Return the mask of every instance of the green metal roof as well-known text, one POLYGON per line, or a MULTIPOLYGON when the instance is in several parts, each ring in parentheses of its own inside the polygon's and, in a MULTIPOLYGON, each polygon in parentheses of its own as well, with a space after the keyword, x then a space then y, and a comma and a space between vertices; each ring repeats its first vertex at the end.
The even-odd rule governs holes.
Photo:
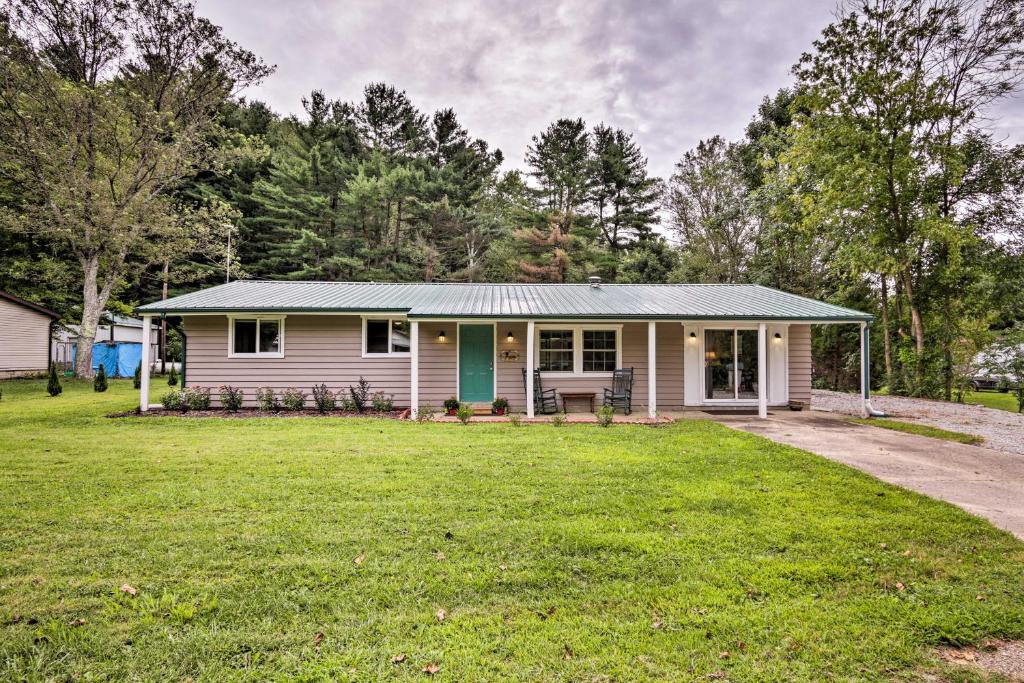
POLYGON ((500 284, 322 282, 241 280, 137 307, 138 314, 167 314, 285 312, 403 313, 412 318, 502 318, 529 319, 810 320, 828 322, 871 321, 868 314, 757 285, 705 284, 649 285, 639 284, 500 284))

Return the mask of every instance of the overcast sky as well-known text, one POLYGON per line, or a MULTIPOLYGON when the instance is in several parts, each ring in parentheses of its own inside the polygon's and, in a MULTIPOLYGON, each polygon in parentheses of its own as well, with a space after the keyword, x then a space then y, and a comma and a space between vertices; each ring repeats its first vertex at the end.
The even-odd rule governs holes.
MULTIPOLYGON (((301 114, 301 96, 320 88, 332 99, 357 100, 366 82, 385 81, 407 91, 415 105, 426 112, 453 106, 465 127, 505 153, 507 167, 520 167, 529 139, 559 117, 582 117, 591 125, 602 121, 634 133, 648 157, 650 172, 663 178, 671 174, 674 162, 700 139, 717 134, 738 139, 762 98, 791 83, 790 68, 831 19, 832 0, 663 1, 647 0, 502 0, 498 1, 444 0, 425 2, 378 0, 198 0, 199 12, 225 28, 226 34, 277 67, 277 73, 246 95, 264 101, 281 114, 301 114)), ((1024 141, 1024 98, 1003 104, 995 115, 998 134, 1012 141, 1024 141)))

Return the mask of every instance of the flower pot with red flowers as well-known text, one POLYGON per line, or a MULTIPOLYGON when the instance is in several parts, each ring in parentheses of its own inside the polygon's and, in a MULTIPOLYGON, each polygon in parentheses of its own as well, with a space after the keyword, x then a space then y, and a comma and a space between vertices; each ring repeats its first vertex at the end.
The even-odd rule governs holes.
POLYGON ((508 409, 508 403, 507 399, 501 397, 497 397, 492 403, 492 410, 493 414, 501 416, 505 415, 508 409))
POLYGON ((444 401, 444 407, 447 415, 452 416, 456 416, 460 404, 456 397, 452 396, 444 401))

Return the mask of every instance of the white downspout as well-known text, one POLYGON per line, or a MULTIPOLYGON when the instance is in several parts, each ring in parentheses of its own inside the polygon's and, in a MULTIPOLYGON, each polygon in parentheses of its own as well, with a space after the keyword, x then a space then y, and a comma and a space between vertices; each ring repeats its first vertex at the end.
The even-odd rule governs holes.
POLYGON ((768 406, 767 393, 767 362, 768 358, 767 337, 767 327, 766 323, 759 323, 758 328, 758 365, 757 372, 758 394, 758 415, 760 419, 767 419, 768 415, 767 404, 768 406))
POLYGON ((870 398, 870 328, 867 322, 860 322, 861 348, 861 379, 862 401, 862 411, 863 417, 886 417, 886 414, 882 411, 875 410, 871 405, 870 398))

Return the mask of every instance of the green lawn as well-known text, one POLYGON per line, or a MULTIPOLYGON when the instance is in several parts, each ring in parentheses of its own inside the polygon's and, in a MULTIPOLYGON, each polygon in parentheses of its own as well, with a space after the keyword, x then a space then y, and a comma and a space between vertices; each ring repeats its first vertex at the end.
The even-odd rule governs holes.
POLYGON ((980 404, 990 408, 1005 410, 1012 412, 1018 412, 1018 408, 1015 396, 1011 393, 1005 393, 993 391, 970 392, 965 399, 966 402, 980 404))
MULTIPOLYGON (((336 419, 239 420, 102 417, 137 403, 128 383, 118 382, 103 396, 72 382, 53 400, 34 382, 4 382, 0 418, 0 680, 335 680, 424 679, 423 667, 436 663, 440 680, 731 680, 735 681, 916 680, 925 672, 942 672, 930 653, 933 645, 1024 637, 1024 544, 957 508, 894 488, 830 461, 702 420, 667 427, 438 424, 336 419), (125 583, 138 590, 134 597, 118 589, 125 583)), ((970 675, 945 671, 943 680, 970 680, 970 675)))
POLYGON ((971 445, 976 445, 984 443, 984 438, 976 435, 942 429, 919 423, 901 421, 890 418, 872 418, 868 419, 858 418, 850 418, 850 421, 860 424, 913 434, 971 445))

